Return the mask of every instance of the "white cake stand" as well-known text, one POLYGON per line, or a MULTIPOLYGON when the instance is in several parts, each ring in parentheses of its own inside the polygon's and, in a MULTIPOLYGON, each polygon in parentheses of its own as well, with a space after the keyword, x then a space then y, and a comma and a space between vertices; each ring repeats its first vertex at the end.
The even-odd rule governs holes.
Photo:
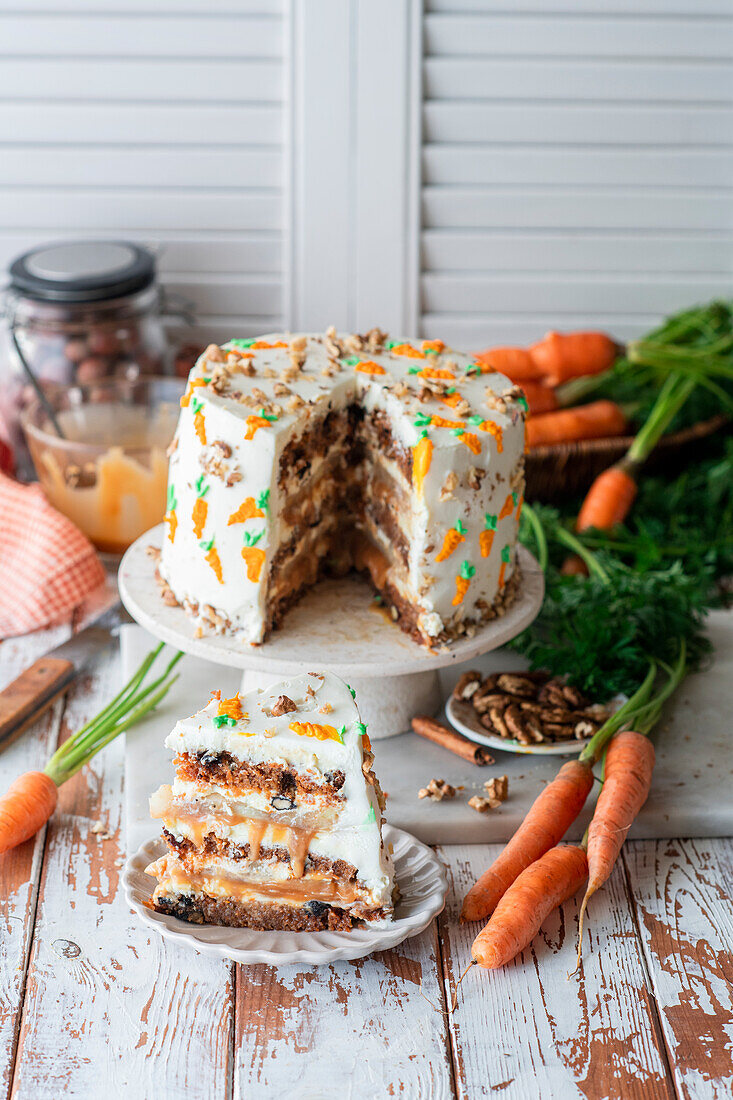
POLYGON ((140 537, 126 552, 119 567, 120 598, 133 618, 153 635, 172 646, 209 661, 243 669, 242 691, 248 691, 304 671, 328 670, 342 677, 355 689, 362 717, 369 725, 371 739, 389 737, 406 731, 415 713, 433 714, 442 703, 437 669, 470 660, 511 640, 537 616, 544 594, 544 575, 527 549, 517 548, 523 577, 518 596, 503 616, 482 626, 474 636, 431 651, 414 643, 375 602, 371 588, 356 576, 322 581, 288 612, 280 628, 262 645, 254 646, 227 636, 196 637, 194 623, 181 608, 164 605, 155 576, 155 565, 147 547, 161 548, 164 531, 163 523, 140 537))

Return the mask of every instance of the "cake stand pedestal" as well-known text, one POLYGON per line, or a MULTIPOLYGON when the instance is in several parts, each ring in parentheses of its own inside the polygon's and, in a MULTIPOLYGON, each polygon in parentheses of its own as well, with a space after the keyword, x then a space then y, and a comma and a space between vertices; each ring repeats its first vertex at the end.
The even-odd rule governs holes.
POLYGON ((278 680, 307 671, 327 670, 345 679, 356 692, 360 711, 372 739, 394 736, 407 730, 415 713, 435 714, 441 703, 438 669, 468 661, 504 644, 521 632, 537 615, 544 595, 544 578, 538 564, 526 548, 517 548, 523 578, 517 597, 504 615, 480 627, 473 636, 430 651, 418 645, 402 631, 376 602, 369 586, 355 575, 321 582, 288 612, 280 628, 262 645, 254 646, 223 635, 196 636, 194 623, 181 608, 164 605, 155 576, 155 560, 146 552, 150 546, 160 548, 164 534, 163 523, 140 537, 127 551, 119 567, 120 598, 133 618, 154 636, 176 648, 209 661, 243 669, 242 691, 265 687, 278 680))

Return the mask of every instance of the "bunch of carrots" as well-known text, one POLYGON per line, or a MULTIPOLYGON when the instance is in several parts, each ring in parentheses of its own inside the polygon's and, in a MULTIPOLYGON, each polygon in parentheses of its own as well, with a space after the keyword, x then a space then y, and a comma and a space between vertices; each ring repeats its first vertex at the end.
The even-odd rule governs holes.
MULTIPOLYGON (((536 800, 506 848, 469 891, 462 905, 461 920, 474 921, 491 918, 472 943, 472 963, 491 969, 503 966, 530 944, 547 915, 586 885, 581 911, 578 950, 579 959, 583 920, 589 898, 608 880, 629 829, 647 797, 650 788, 655 755, 648 735, 660 718, 663 705, 682 680, 688 668, 686 641, 679 637, 675 665, 649 659, 645 678, 628 700, 604 723, 576 760, 569 761, 536 800), (580 813, 595 783, 594 766, 603 761, 603 783, 590 825, 580 844, 559 844, 580 813)), ((584 559, 590 569, 603 572, 603 568, 573 534, 563 530, 563 543, 584 559)), ((529 513, 535 524, 541 522, 529 507, 529 513)))
POLYGON ((542 340, 528 348, 496 347, 480 353, 475 357, 483 367, 503 373, 523 389, 528 405, 527 442, 530 449, 538 446, 622 435, 627 430, 627 417, 617 402, 603 399, 575 407, 561 407, 564 403, 559 387, 576 379, 602 374, 609 370, 622 350, 616 342, 602 332, 584 332, 562 333, 551 331, 542 340))
POLYGON ((58 789, 122 732, 132 727, 159 704, 177 678, 172 671, 183 655, 180 651, 171 659, 161 675, 146 684, 148 674, 163 647, 162 643, 149 653, 131 679, 105 708, 62 744, 49 760, 44 770, 25 773, 13 782, 6 793, 0 799, 0 853, 10 850, 32 837, 44 826, 55 810, 58 799, 58 789))

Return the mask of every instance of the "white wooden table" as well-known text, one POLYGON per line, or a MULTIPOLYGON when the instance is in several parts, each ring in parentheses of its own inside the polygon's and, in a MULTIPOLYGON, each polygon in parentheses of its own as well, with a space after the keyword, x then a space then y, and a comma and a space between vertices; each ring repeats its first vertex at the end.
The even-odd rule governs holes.
MULTIPOLYGON (((325 968, 242 967, 214 961, 167 943, 136 923, 119 887, 123 856, 123 744, 115 743, 61 790, 59 808, 44 834, 0 859, 4 916, 0 946, 0 1061, 8 1094, 26 1100, 123 1096, 139 1100, 357 1097, 361 1100, 399 1095, 423 1098, 501 1096, 502 1100, 700 1097, 730 1098, 733 1090, 733 842, 729 839, 639 841, 628 844, 609 884, 590 904, 584 967, 568 980, 577 923, 575 900, 547 922, 533 948, 501 973, 469 973, 452 1008, 456 980, 468 962, 472 932, 457 925, 458 899, 496 850, 488 845, 439 849, 453 882, 447 910, 425 933, 391 951, 325 968)), ((119 684, 119 657, 115 651, 0 757, 0 789, 22 771, 42 766, 55 745, 99 709, 119 684)), ((0 681, 5 684, 40 654, 69 635, 71 624, 0 644, 0 681)))

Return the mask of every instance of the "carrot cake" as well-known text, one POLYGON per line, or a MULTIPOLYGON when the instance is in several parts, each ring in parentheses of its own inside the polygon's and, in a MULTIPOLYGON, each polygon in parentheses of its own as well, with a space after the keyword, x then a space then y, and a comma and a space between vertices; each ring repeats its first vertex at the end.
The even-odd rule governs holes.
POLYGON ((449 641, 503 611, 519 585, 515 548, 524 481, 524 397, 509 380, 437 341, 390 340, 376 328, 364 336, 336 334, 273 335, 207 347, 190 374, 171 454, 165 536, 158 569, 166 600, 181 604, 203 633, 227 633, 249 643, 261 643, 299 596, 325 574, 340 575, 356 567, 390 606, 399 625, 423 645, 449 641))
POLYGON ((150 800, 151 816, 162 821, 167 853, 146 869, 159 881, 152 897, 153 908, 192 922, 261 929, 346 930, 364 923, 392 919, 394 887, 392 861, 381 835, 384 798, 372 768, 373 760, 368 734, 349 686, 331 673, 307 673, 244 696, 223 699, 215 692, 205 709, 177 723, 165 744, 176 753, 174 784, 161 786, 150 800))

